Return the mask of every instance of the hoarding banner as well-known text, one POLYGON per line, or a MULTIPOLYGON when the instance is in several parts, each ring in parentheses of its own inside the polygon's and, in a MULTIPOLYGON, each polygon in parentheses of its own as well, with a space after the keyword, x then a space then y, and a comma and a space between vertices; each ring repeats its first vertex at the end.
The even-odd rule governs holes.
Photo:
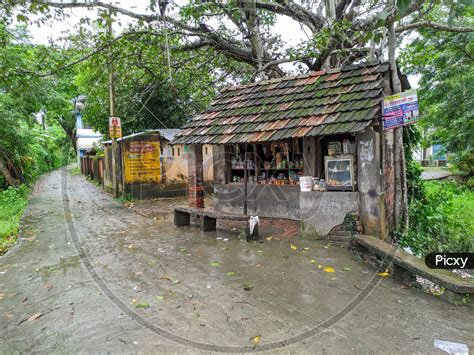
POLYGON ((384 98, 383 107, 383 116, 384 128, 385 130, 413 123, 419 119, 417 94, 416 90, 408 90, 408 91, 390 96, 384 98))

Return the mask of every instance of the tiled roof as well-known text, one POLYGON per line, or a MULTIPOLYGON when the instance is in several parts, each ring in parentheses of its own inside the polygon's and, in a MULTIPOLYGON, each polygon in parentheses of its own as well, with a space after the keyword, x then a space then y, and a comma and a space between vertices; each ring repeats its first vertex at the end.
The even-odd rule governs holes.
POLYGON ((287 77, 241 86, 227 88, 220 94, 207 110, 193 117, 192 121, 185 125, 172 143, 181 144, 216 144, 273 141, 306 136, 319 136, 333 134, 358 132, 371 124, 380 113, 384 84, 383 76, 389 69, 388 64, 373 62, 305 74, 294 77, 287 77))

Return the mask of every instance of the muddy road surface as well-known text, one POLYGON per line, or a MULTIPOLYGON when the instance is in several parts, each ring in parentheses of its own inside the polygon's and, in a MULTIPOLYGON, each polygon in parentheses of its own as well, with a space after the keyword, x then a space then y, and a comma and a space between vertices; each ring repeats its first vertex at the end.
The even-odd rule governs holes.
POLYGON ((375 353, 444 353, 433 347, 434 339, 463 343, 474 351, 474 316, 472 308, 455 306, 419 290, 405 288, 389 277, 376 276, 376 270, 351 251, 329 243, 266 235, 262 243, 247 243, 239 238, 238 232, 222 231, 204 233, 193 227, 174 228, 171 212, 173 200, 163 201, 163 212, 148 218, 127 208, 81 176, 72 176, 64 169, 45 174, 37 183, 22 225, 20 243, 0 259, 0 353, 203 353, 242 352, 330 354, 375 353))

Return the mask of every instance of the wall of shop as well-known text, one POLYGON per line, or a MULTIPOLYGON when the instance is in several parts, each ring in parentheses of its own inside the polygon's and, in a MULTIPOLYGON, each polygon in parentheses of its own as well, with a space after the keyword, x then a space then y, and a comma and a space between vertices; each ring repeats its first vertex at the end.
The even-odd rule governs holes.
MULTIPOLYGON (((283 218, 301 221, 301 237, 310 238, 325 236, 335 228, 343 224, 347 215, 352 213, 359 214, 359 192, 337 192, 333 191, 325 192, 318 191, 306 192, 301 192, 299 187, 282 185, 266 185, 248 184, 248 214, 262 217, 283 218)), ((215 194, 214 207, 218 210, 236 213, 243 213, 244 197, 244 184, 215 184, 214 189, 215 194)))
POLYGON ((329 191, 325 192, 315 191, 310 192, 301 192, 299 195, 299 215, 301 223, 300 226, 300 233, 302 237, 309 238, 319 237, 328 235, 335 227, 342 225, 347 215, 351 213, 358 213, 359 209, 359 192, 341 192, 329 191))
MULTIPOLYGON (((248 184, 248 214, 256 215, 264 217, 283 218, 299 220, 299 187, 282 185, 270 185, 248 184)), ((218 210, 235 213, 243 213, 244 197, 244 184, 231 183, 233 184, 215 184, 214 187, 215 198, 214 207, 218 210)))
MULTIPOLYGON (((165 176, 165 182, 175 183, 186 182, 188 177, 187 154, 188 148, 184 145, 180 144, 174 145, 168 144, 164 144, 162 152, 163 159, 163 173, 165 176)), ((205 182, 212 182, 214 177, 213 160, 213 145, 203 145, 203 177, 205 182)))

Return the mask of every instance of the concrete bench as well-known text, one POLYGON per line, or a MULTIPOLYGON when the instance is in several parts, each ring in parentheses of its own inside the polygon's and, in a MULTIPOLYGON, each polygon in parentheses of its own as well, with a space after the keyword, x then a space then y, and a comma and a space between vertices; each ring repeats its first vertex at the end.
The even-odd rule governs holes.
POLYGON ((258 225, 255 226, 251 234, 250 231, 250 224, 249 222, 250 216, 229 213, 208 209, 201 208, 183 207, 177 206, 174 210, 174 222, 177 227, 189 225, 191 217, 201 216, 203 220, 202 223, 202 231, 215 231, 217 219, 236 221, 247 221, 246 236, 246 240, 253 240, 258 238, 258 225))
POLYGON ((466 295, 470 295, 474 294, 474 281, 471 279, 463 279, 454 274, 451 270, 431 269, 426 266, 424 260, 417 257, 406 252, 400 248, 385 242, 375 237, 366 235, 358 235, 353 237, 356 243, 366 248, 377 255, 396 265, 398 270, 402 270, 412 275, 417 275, 434 283, 456 294, 466 295))

